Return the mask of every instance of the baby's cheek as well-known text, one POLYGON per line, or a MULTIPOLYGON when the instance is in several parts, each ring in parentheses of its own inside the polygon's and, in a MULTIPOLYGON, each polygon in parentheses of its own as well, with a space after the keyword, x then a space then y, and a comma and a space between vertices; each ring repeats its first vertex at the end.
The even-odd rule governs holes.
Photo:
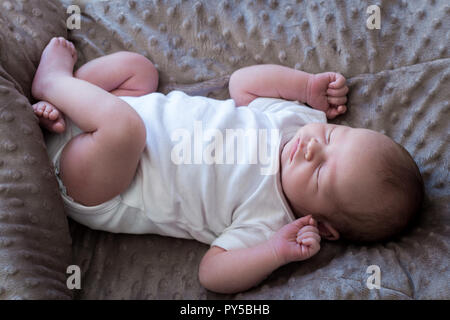
POLYGON ((295 198, 294 200, 298 205, 302 205, 302 206, 309 201, 308 199, 310 198, 308 194, 308 182, 306 178, 305 180, 305 177, 301 175, 297 175, 291 174, 293 175, 289 175, 289 186, 295 198))

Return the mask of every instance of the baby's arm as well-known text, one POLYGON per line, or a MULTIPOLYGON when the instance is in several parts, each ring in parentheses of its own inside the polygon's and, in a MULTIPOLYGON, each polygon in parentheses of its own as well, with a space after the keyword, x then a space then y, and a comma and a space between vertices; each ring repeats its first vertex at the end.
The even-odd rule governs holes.
POLYGON ((307 90, 309 82, 313 75, 308 73, 283 66, 277 65, 267 64, 265 65, 256 65, 242 68, 237 70, 231 75, 229 85, 230 96, 235 100, 237 105, 242 106, 248 105, 251 101, 258 97, 267 97, 282 98, 288 100, 296 100, 300 102, 307 102, 307 90))
POLYGON ((223 293, 234 293, 246 290, 258 284, 275 270, 286 263, 308 259, 319 251, 320 247, 320 237, 317 228, 317 224, 311 216, 306 216, 282 227, 272 238, 265 242, 253 247, 227 251, 218 247, 213 247, 206 253, 201 262, 199 269, 199 278, 202 285, 212 291, 223 293))
POLYGON ((76 78, 87 81, 117 96, 139 96, 156 91, 158 84, 158 73, 152 62, 142 55, 132 52, 121 51, 94 59, 80 67, 74 74, 76 78))
POLYGON ((309 105, 314 108, 325 112, 327 117, 331 119, 346 112, 346 108, 345 104, 347 101, 346 95, 348 91, 345 79, 341 74, 333 72, 328 72, 316 74, 311 74, 283 66, 277 65, 256 65, 239 69, 232 74, 229 81, 229 89, 231 98, 235 101, 237 106, 246 106, 253 100, 258 97, 268 97, 281 98, 287 100, 295 100, 309 105))

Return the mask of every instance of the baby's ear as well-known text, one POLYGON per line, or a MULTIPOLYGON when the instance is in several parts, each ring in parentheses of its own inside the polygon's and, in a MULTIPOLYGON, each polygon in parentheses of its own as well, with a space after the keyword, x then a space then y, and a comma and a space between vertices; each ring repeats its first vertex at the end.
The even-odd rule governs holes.
POLYGON ((339 235, 338 231, 327 222, 324 222, 318 221, 318 228, 320 236, 325 239, 329 240, 334 241, 339 239, 339 235))

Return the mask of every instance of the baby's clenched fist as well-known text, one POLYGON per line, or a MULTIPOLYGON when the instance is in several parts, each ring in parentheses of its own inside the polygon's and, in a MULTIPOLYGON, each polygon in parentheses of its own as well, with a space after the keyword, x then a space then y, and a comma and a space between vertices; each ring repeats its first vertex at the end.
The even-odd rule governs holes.
POLYGON ((317 226, 317 222, 309 215, 298 219, 284 226, 272 237, 271 241, 277 256, 283 263, 289 263, 289 262, 306 260, 316 254, 320 249, 320 240, 321 240, 317 226))
POLYGON ((310 225, 305 226, 300 229, 297 234, 297 242, 300 246, 302 252, 301 256, 307 258, 311 257, 317 253, 320 249, 320 244, 321 238, 318 230, 316 226, 316 223, 313 218, 310 218, 310 225))
POLYGON ((339 115, 344 114, 347 109, 346 105, 347 99, 348 88, 346 84, 346 80, 344 76, 338 73, 332 72, 324 72, 312 76, 308 82, 307 97, 307 103, 315 109, 320 110, 325 112, 328 119, 332 119, 339 115))

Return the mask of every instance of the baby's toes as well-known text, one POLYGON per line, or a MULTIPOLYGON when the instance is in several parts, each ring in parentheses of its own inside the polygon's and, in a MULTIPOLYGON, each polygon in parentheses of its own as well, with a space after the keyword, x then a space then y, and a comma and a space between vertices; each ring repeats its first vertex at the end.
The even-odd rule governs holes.
POLYGON ((62 37, 55 37, 55 40, 58 45, 65 46, 65 39, 62 37))
POLYGON ((77 53, 74 45, 72 42, 69 42, 69 47, 72 53, 72 56, 75 57, 77 53))
POLYGON ((52 120, 42 117, 39 120, 40 125, 47 129, 48 131, 57 133, 61 133, 65 131, 65 122, 64 118, 61 116, 55 120, 52 120))
POLYGON ((33 105, 32 105, 34 113, 38 116, 42 116, 43 113, 45 108, 45 104, 38 102, 40 103, 37 103, 33 105))
POLYGON ((59 37, 57 38, 59 43, 59 44, 63 46, 64 47, 68 46, 67 45, 67 42, 65 38, 63 37, 59 37))
MULTIPOLYGON (((50 115, 51 114, 53 113, 54 115, 55 108, 54 108, 51 106, 47 104, 45 104, 45 107, 42 114, 43 114, 44 117, 50 119, 50 115)), ((51 119, 51 120, 55 120, 53 119, 51 119)))
POLYGON ((48 115, 48 119, 52 120, 56 120, 59 116, 60 114, 58 110, 54 108, 53 107, 51 111, 49 111, 48 115))
POLYGON ((56 121, 54 121, 50 129, 52 131, 56 133, 61 133, 65 131, 65 121, 63 117, 61 117, 56 121))
POLYGON ((67 40, 65 40, 66 42, 66 46, 72 51, 75 49, 73 43, 71 41, 67 40))

